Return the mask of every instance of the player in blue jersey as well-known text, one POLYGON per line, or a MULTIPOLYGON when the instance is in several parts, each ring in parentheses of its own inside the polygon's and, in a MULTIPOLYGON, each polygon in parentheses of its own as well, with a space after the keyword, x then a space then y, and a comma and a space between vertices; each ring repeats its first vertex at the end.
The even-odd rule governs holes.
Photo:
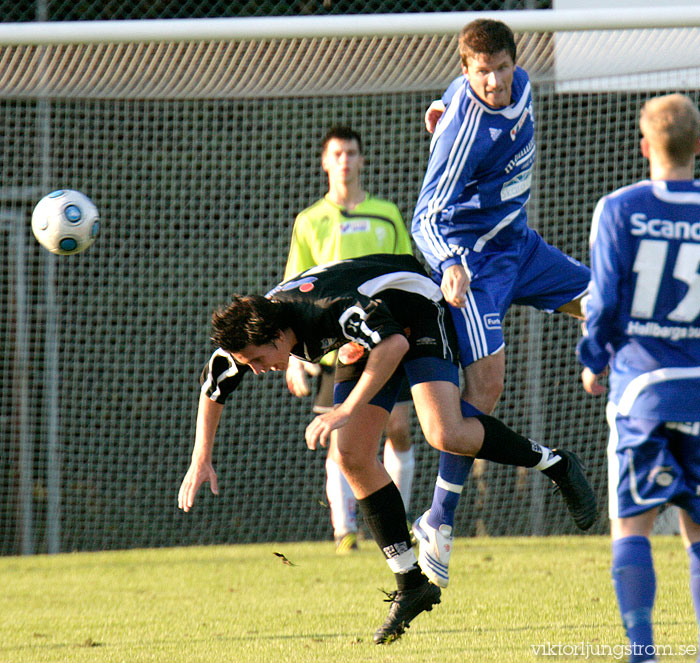
POLYGON ((578 346, 578 356, 584 367, 582 378, 585 391, 598 395, 605 391, 598 379, 610 369, 607 415, 610 432, 608 452, 609 472, 609 510, 612 539, 612 577, 622 618, 631 646, 630 662, 655 661, 651 617, 656 585, 649 536, 660 506, 669 502, 680 506, 680 532, 690 560, 690 585, 696 616, 700 620, 700 180, 693 180, 694 158, 700 151, 700 112, 689 98, 676 94, 650 99, 643 107, 640 120, 642 153, 649 161, 651 178, 618 190, 600 200, 595 210, 591 235, 592 277, 590 294, 585 301, 586 332, 578 346))
MULTIPOLYGON (((463 75, 452 82, 442 99, 432 104, 425 116, 428 130, 434 130, 429 161, 412 222, 412 236, 428 262, 453 315, 459 339, 460 359, 466 377, 463 398, 481 412, 492 413, 503 389, 505 361, 502 319, 511 304, 526 304, 549 312, 560 311, 580 317, 580 299, 586 290, 590 274, 588 268, 549 245, 528 225, 525 205, 528 200, 535 157, 534 114, 528 73, 516 65, 516 46, 512 30, 500 21, 477 19, 463 28, 458 42, 463 75)), ((431 507, 414 525, 414 532, 420 543, 420 564, 432 581, 445 588, 448 583, 448 563, 452 546, 454 511, 471 466, 470 459, 441 454, 439 474, 431 507)), ((574 517, 579 528, 588 529, 595 520, 596 508, 594 502, 574 517)))

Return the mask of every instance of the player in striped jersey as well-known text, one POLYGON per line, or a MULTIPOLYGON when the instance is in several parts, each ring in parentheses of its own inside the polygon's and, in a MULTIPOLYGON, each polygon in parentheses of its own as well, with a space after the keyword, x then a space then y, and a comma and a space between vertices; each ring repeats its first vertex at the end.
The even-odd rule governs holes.
MULTIPOLYGON (((549 312, 560 311, 580 317, 580 301, 589 280, 589 269, 548 244, 527 225, 526 209, 535 159, 534 112, 528 75, 516 63, 516 45, 512 31, 501 21, 478 19, 464 27, 458 40, 463 75, 453 81, 441 100, 433 103, 426 114, 426 125, 433 133, 428 164, 412 222, 412 236, 432 269, 432 274, 451 308, 459 340, 459 352, 465 380, 464 398, 481 412, 492 413, 502 392, 505 369, 504 337, 500 323, 511 304, 529 305, 549 312)), ((470 460, 442 454, 435 494, 431 508, 416 523, 413 530, 420 542, 420 562, 433 581, 446 588, 456 505, 471 467, 470 460)), ((575 522, 583 529, 591 527, 596 514, 588 514, 575 522)))
MULTIPOLYGON (((370 195, 361 187, 361 173, 364 163, 361 136, 351 128, 339 126, 329 129, 321 144, 321 165, 328 178, 329 189, 325 196, 298 214, 295 220, 284 278, 288 279, 312 267, 344 259, 379 253, 412 254, 411 240, 400 212, 394 203, 370 195)), ((406 382, 387 424, 383 462, 400 491, 408 512, 415 463, 410 430, 410 392, 406 382)), ((326 463, 326 488, 337 552, 344 553, 357 548, 357 532, 356 503, 349 484, 340 470, 335 443, 330 443, 326 463)), ((318 375, 318 386, 313 408, 315 414, 326 412, 333 407, 333 375, 336 353, 330 353, 317 364, 310 364, 291 357, 286 374, 288 387, 295 396, 302 397, 311 393, 307 374, 318 375)))
POLYGON ((594 214, 591 235, 592 277, 590 296, 584 301, 586 333, 579 343, 578 356, 584 367, 582 381, 587 392, 598 395, 605 391, 598 379, 610 369, 610 390, 606 412, 611 433, 608 448, 609 502, 612 542, 612 575, 622 620, 631 643, 629 662, 656 661, 651 619, 656 585, 649 536, 660 507, 669 502, 680 506, 680 533, 690 561, 690 586, 698 623, 700 614, 700 180, 693 180, 695 154, 700 153, 700 111, 688 97, 675 94, 651 99, 643 107, 640 120, 642 154, 649 159, 651 179, 617 190, 599 201, 594 214))
POLYGON ((215 434, 226 398, 238 385, 243 374, 287 369, 290 355, 315 363, 330 350, 340 349, 334 397, 337 408, 316 417, 306 429, 306 442, 311 449, 327 445, 334 430, 342 471, 348 478, 365 520, 396 578, 397 590, 391 593, 391 608, 386 620, 373 637, 378 645, 400 637, 413 618, 440 601, 440 587, 429 582, 418 567, 411 543, 400 493, 377 457, 379 442, 402 379, 408 377, 418 419, 428 442, 438 449, 510 465, 537 467, 557 483, 570 511, 595 508, 595 497, 574 455, 564 450, 551 450, 521 436, 488 415, 464 416, 460 400, 458 370, 453 348, 457 339, 439 287, 427 276, 414 256, 378 254, 313 268, 275 287, 267 296, 235 297, 230 306, 213 313, 214 340, 220 347, 204 371, 192 462, 179 490, 179 507, 188 512, 202 483, 209 480, 213 492, 217 493, 216 475, 211 460, 215 434))

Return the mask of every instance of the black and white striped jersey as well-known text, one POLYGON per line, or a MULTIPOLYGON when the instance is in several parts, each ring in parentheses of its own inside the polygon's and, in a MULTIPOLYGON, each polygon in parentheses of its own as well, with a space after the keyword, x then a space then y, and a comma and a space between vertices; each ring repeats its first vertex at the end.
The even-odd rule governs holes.
MULTIPOLYGON (((291 353, 303 360, 317 363, 325 354, 350 342, 356 343, 369 351, 385 338, 397 333, 407 336, 410 345, 418 344, 420 354, 439 356, 454 361, 448 335, 444 330, 445 310, 440 287, 428 277, 420 263, 411 255, 377 254, 314 267, 278 285, 265 295, 270 299, 291 304, 294 313, 291 326, 298 341, 291 353), (425 317, 440 321, 426 332, 425 317), (410 334, 413 328, 421 330, 420 334, 410 334)), ((202 389, 212 400, 222 403, 239 384, 248 367, 237 365, 223 349, 217 349, 205 367, 201 377, 202 389)))

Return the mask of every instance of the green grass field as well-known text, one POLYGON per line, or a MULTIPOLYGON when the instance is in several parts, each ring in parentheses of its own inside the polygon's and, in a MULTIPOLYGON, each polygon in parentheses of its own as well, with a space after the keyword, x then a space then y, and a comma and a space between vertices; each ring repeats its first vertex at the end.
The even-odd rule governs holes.
MULTIPOLYGON (((613 656, 592 656, 604 650, 589 647, 625 644, 609 576, 609 541, 604 537, 512 538, 457 539, 451 567, 451 584, 434 610, 420 615, 400 641, 380 648, 372 643, 372 635, 389 608, 378 588, 392 589, 392 575, 372 542, 365 540, 359 553, 344 557, 335 555, 332 543, 289 543, 90 553, 0 559, 4 603, 0 625, 0 663, 86 662, 119 663, 155 662, 162 663, 269 663, 390 662, 423 663, 621 660, 613 656), (565 647, 587 645, 589 654, 564 655, 565 647), (532 646, 549 644, 548 655, 535 655, 532 646), (272 552, 282 552, 294 565, 287 565, 272 552)), ((655 613, 657 644, 677 649, 696 645, 696 625, 687 587, 687 560, 678 537, 655 537, 653 542, 659 589, 655 613)), ((694 660, 676 655, 661 660, 694 660)))

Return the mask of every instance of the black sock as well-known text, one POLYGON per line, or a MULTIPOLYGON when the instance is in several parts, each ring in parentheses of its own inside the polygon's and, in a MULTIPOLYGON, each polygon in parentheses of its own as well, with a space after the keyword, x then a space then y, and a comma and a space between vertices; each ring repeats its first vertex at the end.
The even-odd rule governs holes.
POLYGON ((529 467, 534 467, 542 464, 547 467, 538 467, 549 476, 549 471, 558 465, 562 466, 561 457, 552 454, 551 450, 534 441, 525 438, 508 427, 499 420, 487 415, 479 415, 475 417, 482 423, 485 431, 483 445, 475 457, 485 459, 502 464, 529 467), (544 457, 548 459, 543 462, 544 457))
POLYGON ((405 565, 406 557, 410 558, 413 554, 407 554, 411 549, 410 536, 408 532, 404 505, 400 493, 394 483, 390 483, 364 498, 358 500, 358 505, 365 521, 371 533, 395 575, 399 590, 410 589, 423 584, 426 580, 415 561, 406 568, 398 568, 405 565))

